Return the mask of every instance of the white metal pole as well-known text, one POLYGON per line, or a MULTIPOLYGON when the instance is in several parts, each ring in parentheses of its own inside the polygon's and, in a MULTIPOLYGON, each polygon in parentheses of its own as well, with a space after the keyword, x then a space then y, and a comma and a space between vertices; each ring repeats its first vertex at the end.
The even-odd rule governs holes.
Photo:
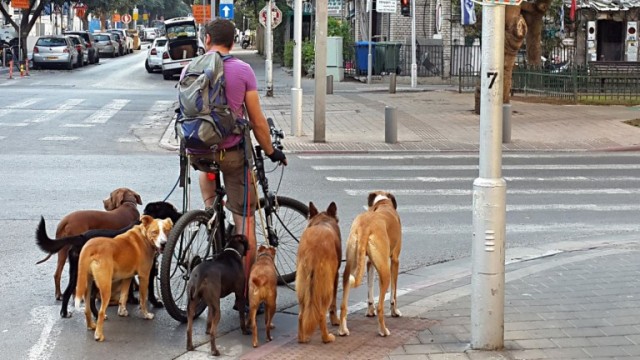
POLYGON ((266 94, 267 97, 273 97, 273 87, 272 64, 272 43, 273 39, 272 32, 272 21, 273 13, 272 15, 273 7, 272 0, 269 0, 267 4, 268 7, 266 17, 266 39, 265 43, 266 59, 265 63, 266 69, 266 85, 267 89, 266 94))
POLYGON ((372 0, 367 0, 367 8, 369 13, 368 20, 368 48, 367 79, 367 84, 371 84, 372 78, 372 60, 373 62, 372 55, 372 13, 373 9, 372 8, 373 4, 372 0))
POLYGON ((302 35, 302 10, 303 4, 302 0, 295 0, 294 7, 294 48, 293 59, 294 85, 292 89, 291 131, 296 136, 302 136, 302 117, 303 95, 303 91, 301 87, 301 69, 302 63, 301 59, 302 35))
POLYGON ((411 40, 412 44, 411 51, 411 87, 414 88, 417 86, 417 71, 416 52, 417 48, 416 39, 416 6, 415 4, 416 0, 411 0, 411 40))
POLYGON ((479 145, 479 177, 473 182, 473 230, 472 253, 473 263, 472 274, 471 319, 471 345, 472 349, 490 350, 501 349, 504 344, 504 283, 506 192, 506 183, 502 175, 502 151, 501 147, 502 133, 503 72, 504 60, 505 18, 505 6, 483 3, 481 90, 480 134, 479 145))

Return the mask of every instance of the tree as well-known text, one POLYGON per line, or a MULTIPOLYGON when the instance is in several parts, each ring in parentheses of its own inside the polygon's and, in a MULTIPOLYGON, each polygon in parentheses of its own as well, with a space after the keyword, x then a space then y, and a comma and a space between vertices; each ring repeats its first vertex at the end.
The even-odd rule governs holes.
MULTIPOLYGON (((43 11, 44 7, 48 2, 43 1, 29 0, 29 8, 25 9, 21 9, 21 18, 18 25, 18 20, 14 20, 12 15, 8 13, 6 9, 2 6, 0 6, 0 11, 8 23, 12 25, 16 31, 20 39, 22 57, 21 61, 26 60, 27 56, 27 42, 26 42, 28 35, 43 11)), ((60 0, 55 0, 50 2, 60 6, 64 2, 60 0)), ((11 0, 0 0, 6 4, 11 4, 11 0)))

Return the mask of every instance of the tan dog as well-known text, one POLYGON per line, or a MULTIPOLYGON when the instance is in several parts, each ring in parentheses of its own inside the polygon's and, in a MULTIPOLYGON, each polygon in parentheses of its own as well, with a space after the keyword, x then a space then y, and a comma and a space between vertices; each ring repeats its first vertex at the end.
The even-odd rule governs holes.
POLYGON ((93 238, 86 243, 80 253, 77 285, 75 293, 75 305, 78 309, 83 296, 85 304, 85 315, 88 329, 95 330, 94 338, 98 341, 104 341, 103 328, 106 310, 111 296, 112 281, 122 280, 120 286, 120 301, 117 315, 128 316, 126 305, 129 287, 133 276, 137 274, 140 282, 140 307, 145 319, 153 319, 154 314, 148 312, 146 307, 147 293, 150 274, 156 252, 160 252, 163 248, 173 224, 170 219, 155 219, 148 215, 144 215, 140 218, 141 224, 135 226, 125 233, 112 238, 99 237, 93 238), (96 326, 91 315, 89 304, 92 280, 100 291, 101 305, 96 326))
POLYGON ((327 343, 335 341, 335 336, 327 331, 326 314, 329 310, 332 325, 339 325, 336 309, 336 302, 338 279, 338 274, 342 252, 340 230, 338 224, 336 203, 332 202, 325 212, 319 213, 313 203, 309 203, 309 224, 301 236, 297 256, 296 291, 299 303, 298 330, 298 342, 307 343, 318 324, 322 334, 322 342, 327 343))
POLYGON ((355 217, 347 242, 346 263, 343 279, 343 298, 341 307, 339 335, 344 336, 350 334, 347 325, 347 305, 350 287, 358 287, 364 274, 365 260, 367 264, 368 280, 368 306, 367 317, 375 316, 373 293, 373 267, 378 271, 380 293, 377 308, 379 334, 384 337, 391 334, 385 325, 383 308, 386 292, 391 281, 391 316, 400 318, 401 314, 397 307, 397 283, 399 264, 399 256, 401 249, 401 225, 397 210, 396 198, 388 192, 378 191, 369 194, 368 199, 369 210, 355 217))
POLYGON ((274 261, 277 250, 273 247, 269 247, 262 245, 258 248, 256 261, 252 267, 248 283, 249 320, 249 325, 252 329, 252 343, 253 347, 258 347, 258 341, 256 316, 259 305, 263 302, 265 303, 265 317, 266 341, 272 341, 270 330, 274 327, 272 320, 276 310, 277 286, 277 273, 274 261))
MULTIPOLYGON (((79 235, 89 230, 100 229, 118 230, 127 226, 139 219, 140 215, 137 209, 137 205, 142 205, 141 196, 129 188, 118 188, 111 192, 109 198, 103 200, 104 207, 106 211, 86 210, 81 210, 70 213, 63 218, 58 225, 55 238, 62 238, 79 235)), ((61 300, 62 297, 60 285, 61 277, 64 266, 68 256, 69 246, 66 246, 58 252, 58 256, 56 268, 54 275, 55 296, 57 300, 61 300)), ((49 254, 46 258, 38 262, 38 264, 48 260, 53 254, 49 254)))

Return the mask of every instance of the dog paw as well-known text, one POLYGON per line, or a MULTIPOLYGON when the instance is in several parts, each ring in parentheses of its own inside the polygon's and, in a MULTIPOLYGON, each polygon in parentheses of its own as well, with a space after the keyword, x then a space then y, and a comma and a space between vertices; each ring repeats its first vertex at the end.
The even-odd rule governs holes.
POLYGON ((394 311, 393 309, 391 313, 392 317, 402 317, 402 313, 399 310, 395 309, 394 311))
POLYGON ((390 331, 385 327, 383 331, 379 330, 379 335, 383 337, 389 336, 390 335, 390 331))
POLYGON ((351 334, 346 326, 343 327, 341 326, 338 332, 339 335, 342 336, 348 336, 351 334))
POLYGON ((130 315, 129 314, 126 308, 127 307, 121 306, 118 309, 118 315, 122 317, 126 317, 130 315))
POLYGON ((258 344, 259 343, 256 342, 252 343, 252 346, 255 348, 259 347, 258 346, 258 344))
POLYGON ((144 314, 144 318, 148 320, 154 319, 154 313, 152 313, 148 312, 144 314))
POLYGON ((96 329, 96 324, 94 323, 90 324, 87 325, 87 330, 88 330, 92 331, 96 329))
POLYGON ((328 334, 326 338, 324 340, 323 338, 323 343, 330 343, 335 341, 335 336, 332 334, 328 334))
POLYGON ((192 345, 187 345, 187 351, 194 351, 195 349, 193 345, 191 344, 192 345))
POLYGON ((368 312, 364 315, 367 317, 375 317, 376 315, 375 311, 373 310, 369 311, 366 311, 368 312))
POLYGON ((211 353, 213 356, 220 356, 220 352, 216 349, 214 350, 212 350, 211 353))
POLYGON ((97 334, 97 332, 94 336, 94 339, 99 342, 103 342, 104 340, 104 335, 102 334, 97 334))

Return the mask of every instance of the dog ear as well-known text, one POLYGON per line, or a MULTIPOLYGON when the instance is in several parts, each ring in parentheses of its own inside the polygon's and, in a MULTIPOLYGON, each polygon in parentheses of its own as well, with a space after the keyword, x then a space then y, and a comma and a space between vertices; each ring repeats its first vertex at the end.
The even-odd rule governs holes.
POLYGON ((134 194, 137 204, 141 205, 143 204, 141 200, 141 196, 135 192, 132 191, 133 195, 134 194))
POLYGON ((372 207, 373 206, 373 202, 375 199, 377 195, 375 192, 370 192, 368 196, 368 207, 372 207))
POLYGON ((273 257, 275 258, 276 252, 276 248, 274 247, 270 247, 268 248, 267 249, 267 250, 272 256, 273 257))
POLYGON ((396 199, 394 195, 390 193, 386 193, 386 195, 392 202, 395 210, 396 208, 397 210, 397 204, 396 199))
POLYGON ((154 218, 148 215, 142 215, 140 218, 141 224, 145 227, 147 227, 150 223, 154 221, 154 218))
POLYGON ((308 218, 310 219, 317 215, 318 214, 318 210, 317 209, 313 203, 314 202, 310 202, 309 205, 309 216, 308 218))
POLYGON ((331 202, 326 211, 328 215, 332 217, 337 219, 337 204, 336 206, 335 202, 331 202))
POLYGON ((257 254, 258 253, 264 252, 267 248, 266 246, 262 245, 261 244, 258 248, 257 254))

